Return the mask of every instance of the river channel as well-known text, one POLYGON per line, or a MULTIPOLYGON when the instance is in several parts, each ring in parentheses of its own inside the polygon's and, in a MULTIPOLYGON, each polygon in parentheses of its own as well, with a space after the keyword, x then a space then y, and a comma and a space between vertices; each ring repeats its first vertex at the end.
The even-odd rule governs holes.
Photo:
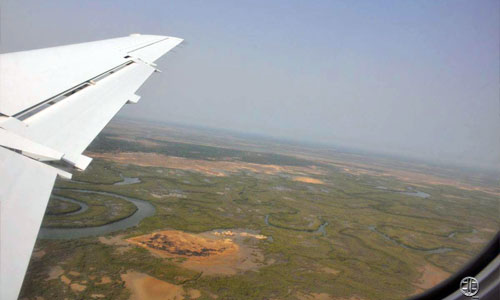
MULTIPOLYGON (((63 189, 77 192, 111 196, 117 198, 127 201, 132 202, 137 208, 136 212, 130 216, 124 219, 104 225, 91 227, 77 228, 46 228, 42 227, 39 232, 38 237, 44 239, 72 239, 104 235, 121 230, 136 226, 145 218, 154 215, 155 209, 153 205, 147 201, 142 200, 109 192, 95 191, 83 189, 63 189)), ((82 203, 73 199, 58 196, 56 197, 62 200, 67 200, 81 205, 82 203)), ((82 213, 84 208, 70 214, 82 213)))

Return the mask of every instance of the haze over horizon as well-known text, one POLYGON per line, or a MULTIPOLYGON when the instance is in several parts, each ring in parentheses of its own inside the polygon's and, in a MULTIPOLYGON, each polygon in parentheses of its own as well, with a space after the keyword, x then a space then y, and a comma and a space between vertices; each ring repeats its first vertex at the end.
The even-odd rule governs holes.
POLYGON ((7 1, 1 3, 0 48, 3 53, 125 36, 135 32, 183 37, 188 43, 157 62, 163 73, 154 75, 138 93, 142 98, 138 105, 123 109, 120 115, 155 120, 219 128, 290 139, 353 147, 438 161, 500 170, 500 1, 381 1, 339 2, 335 1, 302 2, 298 1, 150 1, 146 2, 114 1, 81 3, 76 1, 7 1))

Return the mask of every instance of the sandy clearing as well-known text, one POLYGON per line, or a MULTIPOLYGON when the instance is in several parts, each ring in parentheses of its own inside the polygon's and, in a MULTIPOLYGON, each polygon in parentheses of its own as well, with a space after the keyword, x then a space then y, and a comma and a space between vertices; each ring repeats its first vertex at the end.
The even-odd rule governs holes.
POLYGON ((219 237, 223 236, 228 237, 235 237, 239 235, 239 236, 244 237, 251 237, 259 240, 263 240, 267 239, 267 237, 263 235, 259 234, 256 234, 240 230, 235 231, 229 230, 219 231, 217 230, 212 232, 215 236, 219 237))
POLYGON ((193 234, 175 230, 166 230, 127 239, 130 243, 144 248, 148 250, 152 253, 161 257, 172 258, 185 258, 180 264, 186 268, 201 272, 205 275, 213 275, 218 274, 233 275, 241 271, 254 270, 263 265, 265 260, 261 251, 253 245, 266 237, 257 233, 240 230, 212 231, 199 234, 193 234), (243 240, 247 240, 245 244, 243 240))
POLYGON ((89 153, 88 155, 94 158, 100 158, 113 161, 124 164, 132 164, 142 166, 162 167, 197 172, 212 176, 226 176, 230 173, 242 171, 248 171, 256 173, 262 173, 272 175, 280 173, 289 173, 301 175, 313 174, 317 175, 324 174, 323 170, 313 166, 309 167, 289 166, 281 166, 269 164, 268 165, 234 161, 212 161, 192 159, 162 155, 164 154, 137 152, 123 152, 119 153, 89 153))
POLYGON ((96 285, 108 284, 112 282, 111 278, 108 276, 104 276, 102 277, 100 282, 96 283, 96 285))
POLYGON ((447 272, 431 264, 427 264, 419 268, 419 270, 422 274, 415 284, 419 289, 425 290, 430 288, 436 285, 450 276, 450 273, 447 272))
POLYGON ((85 290, 87 286, 76 283, 72 283, 70 286, 71 289, 76 292, 81 292, 85 290))
POLYGON ((320 184, 324 184, 324 182, 318 179, 313 178, 309 177, 305 177, 299 176, 293 178, 293 181, 297 181, 307 183, 320 184))
POLYGON ((267 239, 267 236, 266 236, 259 234, 254 234, 246 232, 242 232, 238 234, 240 234, 240 236, 245 237, 251 237, 259 240, 263 240, 267 239))
POLYGON ((73 276, 76 277, 80 276, 80 273, 75 271, 72 271, 68 272, 68 274, 73 276))
POLYGON ((70 279, 64 275, 63 274, 60 278, 60 280, 64 283, 68 285, 71 283, 71 279, 70 279))
POLYGON ((146 274, 133 271, 129 271, 126 273, 121 275, 122 280, 125 282, 125 286, 130 290, 132 294, 129 300, 180 300, 184 299, 184 290, 182 286, 173 284, 157 279, 146 274))

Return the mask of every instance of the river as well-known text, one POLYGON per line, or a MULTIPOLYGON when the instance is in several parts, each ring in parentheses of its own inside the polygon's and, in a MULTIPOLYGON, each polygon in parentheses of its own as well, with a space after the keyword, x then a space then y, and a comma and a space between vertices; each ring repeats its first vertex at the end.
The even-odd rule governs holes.
MULTIPOLYGON (((121 230, 136 226, 145 218, 148 217, 153 216, 155 212, 155 208, 150 202, 109 192, 105 192, 82 189, 63 189, 83 193, 89 193, 101 195, 107 195, 131 202, 137 207, 137 211, 127 218, 108 224, 99 226, 79 228, 40 228, 38 238, 47 239, 72 239, 104 235, 121 230)), ((80 213, 83 211, 78 211, 71 214, 80 213)), ((69 200, 73 200, 74 199, 65 198, 69 200)), ((81 204, 78 200, 77 204, 81 204)))
POLYGON ((398 240, 394 239, 388 235, 381 231, 376 228, 376 226, 368 226, 368 229, 379 234, 385 238, 385 239, 402 247, 408 249, 425 252, 425 253, 430 254, 436 254, 449 252, 455 250, 452 248, 442 247, 434 248, 430 249, 413 247, 400 242, 398 240))

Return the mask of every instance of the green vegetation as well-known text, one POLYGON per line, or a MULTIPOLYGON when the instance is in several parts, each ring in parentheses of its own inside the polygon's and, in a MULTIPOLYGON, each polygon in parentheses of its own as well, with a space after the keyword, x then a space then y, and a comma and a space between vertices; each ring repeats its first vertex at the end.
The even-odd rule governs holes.
POLYGON ((23 286, 22 295, 36 295, 43 294, 45 299, 92 299, 91 294, 104 294, 106 299, 128 299, 130 294, 121 281, 120 274, 128 269, 132 269, 150 274, 160 279, 172 282, 180 282, 186 278, 195 278, 200 274, 177 267, 169 261, 151 256, 147 251, 141 248, 133 248, 124 255, 117 252, 112 247, 97 242, 93 239, 82 239, 63 241, 40 240, 36 246, 46 249, 47 254, 40 260, 35 260, 31 264, 25 281, 30 283, 23 286), (81 292, 73 291, 68 284, 64 283, 58 278, 47 280, 47 273, 55 266, 62 266, 64 271, 61 275, 65 276, 75 282, 84 282, 85 290, 81 292), (101 284, 102 277, 107 277, 111 279, 109 283, 101 284))
MULTIPOLYGON (((84 202, 89 205, 89 211, 74 215, 46 215, 43 226, 93 226, 115 221, 133 213, 136 206, 119 198, 93 193, 80 193, 67 188, 109 192, 148 201, 156 207, 155 215, 145 219, 138 226, 115 233, 133 236, 167 228, 199 233, 215 229, 246 228, 273 238, 257 243, 265 258, 265 264, 257 271, 250 271, 231 276, 206 276, 180 267, 175 261, 157 258, 142 248, 133 247, 121 253, 118 246, 103 244, 96 238, 73 240, 38 240, 36 248, 46 252, 45 257, 32 259, 21 297, 42 296, 46 299, 89 299, 92 294, 102 294, 107 299, 128 299, 130 293, 119 276, 129 270, 136 270, 169 282, 200 290, 202 299, 211 299, 211 294, 223 299, 296 299, 301 295, 324 293, 341 298, 356 296, 366 299, 403 299, 421 290, 418 286, 424 267, 438 268, 443 272, 453 273, 481 249, 500 227, 498 216, 499 196, 478 190, 463 189, 449 185, 413 184, 388 176, 354 175, 326 162, 317 165, 323 173, 311 175, 325 184, 313 184, 293 181, 290 174, 269 175, 260 173, 236 172, 226 177, 207 176, 200 173, 166 168, 126 165, 95 159, 87 171, 75 174, 73 181, 58 180, 54 194, 84 202), (75 292, 58 278, 47 280, 48 274, 54 266, 60 266, 68 278, 71 271, 80 272, 72 279, 87 282, 85 291, 75 292), (141 178, 140 184, 112 185, 121 180, 120 175, 141 178), (429 199, 401 194, 408 187, 430 194, 429 199), (96 284, 92 276, 109 276, 113 282, 103 285, 96 284), (319 225, 326 224, 323 232, 318 232, 319 225)), ((280 154, 268 154, 150 139, 155 145, 115 139, 117 135, 102 135, 92 146, 92 151, 127 151, 156 152, 188 158, 211 160, 235 160, 268 164, 309 166, 313 162, 280 154)), ((51 199, 49 212, 64 212, 58 199, 51 199)))
MULTIPOLYGON (((89 206, 87 211, 77 214, 65 215, 61 213, 55 214, 47 214, 43 221, 42 226, 47 227, 85 227, 102 225, 118 221, 132 215, 137 209, 135 205, 127 201, 114 197, 106 195, 102 195, 91 193, 85 193, 69 190, 60 189, 55 191, 55 195, 62 196, 82 202, 89 206)), ((55 206, 51 202, 49 206, 55 206)))
POLYGON ((80 204, 75 203, 52 196, 47 206, 47 208, 45 214, 48 215, 62 215, 72 213, 79 211, 81 208, 80 204))
POLYGON ((124 140, 113 134, 100 134, 89 147, 89 151, 100 152, 121 152, 125 151, 138 152, 151 152, 179 157, 208 160, 236 160, 250 163, 283 165, 298 166, 305 166, 314 165, 314 162, 289 156, 272 153, 267 153, 239 150, 210 146, 160 140, 148 138, 137 138, 138 141, 146 141, 151 143, 147 144, 124 140))

